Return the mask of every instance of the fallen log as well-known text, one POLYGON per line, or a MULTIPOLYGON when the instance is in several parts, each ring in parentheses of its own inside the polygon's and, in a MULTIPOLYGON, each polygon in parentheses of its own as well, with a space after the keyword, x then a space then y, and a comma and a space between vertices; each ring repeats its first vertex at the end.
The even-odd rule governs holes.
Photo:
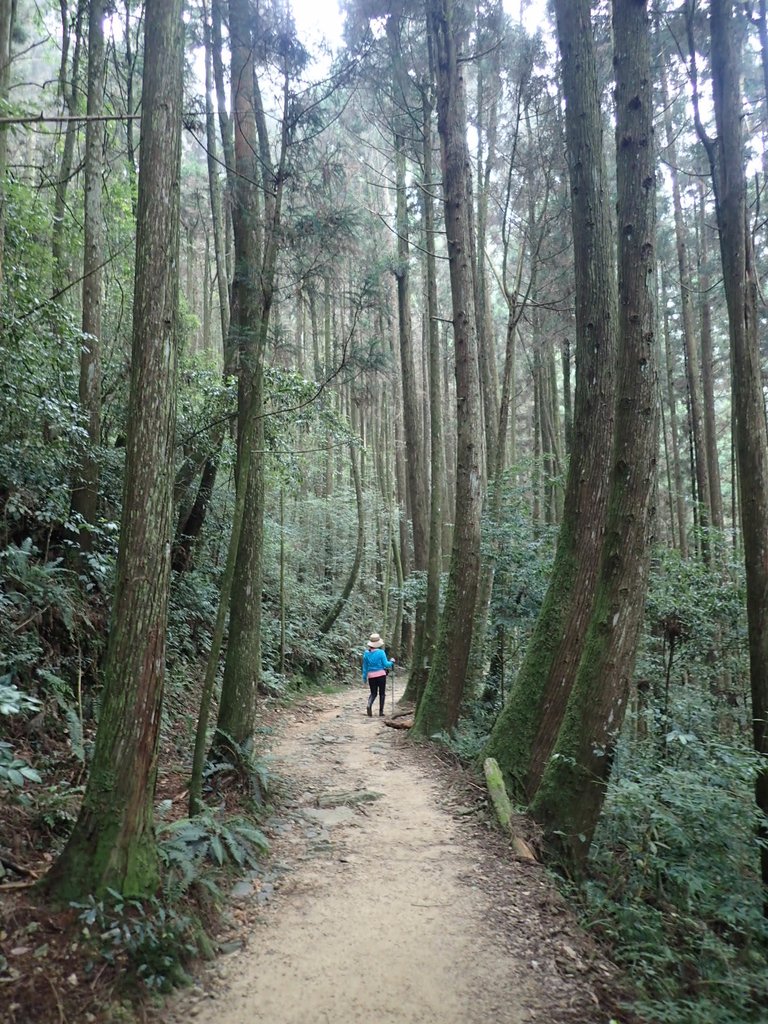
POLYGON ((404 718, 390 719, 388 718, 384 720, 384 725, 391 728, 403 730, 412 728, 413 723, 413 718, 404 718))
POLYGON ((525 840, 515 834, 512 824, 512 806, 507 793, 500 768, 495 758, 486 758, 484 762, 484 772, 488 789, 498 820, 504 831, 510 835, 513 849, 516 855, 523 859, 535 861, 537 859, 532 849, 525 840))
POLYGON ((375 801, 379 799, 382 794, 365 790, 357 790, 349 792, 332 793, 321 795, 317 798, 317 806, 321 808, 330 808, 375 801))

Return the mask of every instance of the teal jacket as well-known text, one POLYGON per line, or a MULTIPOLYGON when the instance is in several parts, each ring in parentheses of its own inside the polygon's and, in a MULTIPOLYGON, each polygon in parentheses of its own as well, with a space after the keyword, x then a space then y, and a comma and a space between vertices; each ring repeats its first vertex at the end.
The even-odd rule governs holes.
POLYGON ((367 676, 370 671, 390 671, 394 666, 394 660, 389 660, 382 648, 366 649, 363 656, 362 667, 362 676, 363 682, 367 681, 367 676))

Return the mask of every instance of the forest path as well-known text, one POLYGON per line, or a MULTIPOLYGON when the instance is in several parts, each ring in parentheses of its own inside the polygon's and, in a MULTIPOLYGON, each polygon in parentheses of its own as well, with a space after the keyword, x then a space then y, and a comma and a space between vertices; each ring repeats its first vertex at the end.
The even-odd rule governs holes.
POLYGON ((270 756, 271 770, 280 780, 286 799, 266 827, 273 847, 269 865, 249 882, 235 885, 233 911, 246 945, 203 967, 196 988, 173 997, 161 1013, 162 1022, 200 1021, 221 1024, 541 1024, 607 1024, 609 1013, 599 1008, 603 986, 612 972, 574 923, 570 911, 539 866, 512 861, 506 841, 486 823, 483 793, 471 789, 464 774, 439 760, 431 749, 409 742, 405 734, 365 716, 365 692, 360 685, 343 692, 302 698, 281 715, 270 756), (318 806, 357 789, 380 794, 374 801, 325 808, 318 806))

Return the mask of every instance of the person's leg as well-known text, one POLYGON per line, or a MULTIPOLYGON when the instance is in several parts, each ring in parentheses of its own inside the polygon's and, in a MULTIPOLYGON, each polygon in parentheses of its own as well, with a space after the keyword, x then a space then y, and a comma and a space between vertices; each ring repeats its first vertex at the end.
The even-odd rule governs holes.
POLYGON ((368 682, 369 682, 370 695, 368 699, 366 712, 367 711, 367 716, 372 717, 372 707, 375 700, 377 689, 377 680, 369 678, 368 682))
POLYGON ((386 683, 387 677, 386 675, 379 678, 378 682, 379 684, 379 716, 384 716, 384 710, 386 690, 386 683))

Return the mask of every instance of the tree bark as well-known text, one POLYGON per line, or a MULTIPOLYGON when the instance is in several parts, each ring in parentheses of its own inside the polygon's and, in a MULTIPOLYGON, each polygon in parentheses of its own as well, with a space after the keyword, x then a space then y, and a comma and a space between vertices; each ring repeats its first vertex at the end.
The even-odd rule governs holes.
POLYGON ((249 740, 253 732, 257 689, 261 668, 261 593, 264 489, 263 468, 263 377, 262 311, 259 293, 259 279, 264 257, 259 192, 260 175, 256 120, 254 44, 248 0, 229 0, 232 98, 232 120, 234 131, 234 192, 233 196, 234 270, 231 307, 231 331, 239 356, 238 407, 238 461, 242 460, 246 446, 250 448, 249 473, 237 482, 245 487, 245 505, 235 564, 229 615, 229 635, 217 724, 215 744, 225 751, 249 740))
MULTIPOLYGON (((665 302, 664 315, 664 338, 666 369, 667 399, 669 410, 670 432, 670 443, 672 450, 672 458, 678 533, 678 543, 680 555, 685 560, 688 556, 687 522, 684 497, 679 446, 679 437, 674 367, 674 358, 669 329, 669 315, 665 302)), ((666 290, 662 288, 662 295, 666 290)))
POLYGON ((413 727, 421 735, 432 735, 435 731, 453 728, 458 721, 471 642, 480 567, 481 517, 484 497, 482 425, 471 247, 471 173, 466 137, 465 91, 462 64, 458 58, 458 37, 453 0, 427 0, 427 15, 437 72, 437 112, 441 149, 445 221, 450 273, 456 366, 457 442, 456 503, 453 548, 438 640, 428 680, 413 727))
MULTIPOLYGON (((212 99, 212 52, 211 29, 204 9, 207 162, 211 219, 213 235, 222 342, 223 372, 225 379, 237 371, 238 351, 230 332, 230 311, 225 247, 226 243, 215 126, 212 99)), ((203 528, 214 489, 226 426, 222 424, 212 432, 211 453, 205 460, 195 499, 190 509, 180 516, 173 551, 173 571, 183 571, 191 567, 193 547, 203 528)), ((233 169, 227 168, 229 174, 233 169)))
MULTIPOLYGON (((414 355, 410 292, 410 253, 405 172, 406 166, 403 137, 396 130, 394 139, 397 195, 397 262, 395 274, 397 284, 399 349, 403 399, 403 418, 408 505, 412 525, 413 567, 416 572, 423 573, 427 571, 428 547, 427 480, 414 355)), ((418 690, 422 689, 426 678, 423 661, 425 600, 416 600, 414 611, 414 654, 412 666, 412 685, 418 690)), ((392 43, 392 47, 397 52, 397 44, 392 43)))
POLYGON ((721 532, 724 524, 715 409, 713 369, 713 350, 712 319, 709 292, 710 288, 708 235, 710 230, 705 217, 706 202, 704 183, 699 180, 699 249, 698 284, 700 299, 700 318, 703 404, 709 483, 711 518, 712 525, 721 532))
MULTIPOLYGON (((758 287, 747 215, 747 195, 743 156, 743 145, 740 47, 736 38, 738 23, 731 0, 711 0, 710 13, 712 78, 717 140, 704 140, 712 168, 731 346, 732 404, 736 414, 736 452, 740 490, 740 512, 746 573, 751 702, 754 747, 766 766, 768 755, 768 444, 758 336, 757 303, 758 287)), ((764 767, 756 781, 756 800, 762 816, 768 815, 768 768, 764 767)), ((764 886, 768 887, 768 835, 763 825, 761 832, 761 872, 764 886)))
POLYGON ((56 295, 63 293, 68 274, 64 252, 64 230, 66 223, 66 200, 71 174, 78 123, 75 119, 80 101, 80 61, 82 45, 82 23, 86 0, 78 0, 74 25, 70 27, 70 12, 67 0, 61 0, 62 42, 62 54, 60 76, 60 89, 65 110, 72 119, 67 122, 64 143, 55 190, 54 212, 51 241, 53 264, 53 290, 56 295), (68 68, 68 54, 74 36, 71 64, 68 68))
POLYGON ((79 533, 80 551, 91 550, 91 534, 87 527, 95 524, 98 510, 99 466, 96 450, 100 443, 101 421, 101 353, 102 266, 104 261, 104 234, 102 214, 102 178, 104 135, 104 123, 97 119, 102 115, 105 66, 104 30, 105 0, 91 0, 89 22, 87 108, 85 153, 84 245, 82 303, 82 338, 80 359, 79 396, 80 407, 87 421, 87 440, 79 454, 72 495, 72 508, 85 522, 79 533))
MULTIPOLYGON (((11 49, 15 4, 12 0, 0 0, 0 104, 7 101, 10 83, 11 49)), ((8 127, 1 124, 0 129, 0 290, 4 282, 5 223, 6 219, 6 187, 8 127)))
POLYGON ((570 873, 580 874, 601 809, 626 708, 644 610, 655 508, 656 466, 658 447, 658 385, 656 368, 655 187, 650 31, 646 0, 613 0, 614 62, 616 81, 617 214, 619 241, 619 340, 617 413, 609 503, 596 599, 569 704, 551 759, 547 763, 530 813, 544 826, 546 842, 558 851, 570 873))
POLYGON ((351 467, 355 493, 357 516, 356 547, 353 562, 344 588, 318 629, 318 634, 323 635, 329 632, 346 606, 353 591, 358 578, 363 556, 365 537, 365 523, 363 493, 360 470, 355 446, 350 444, 350 453, 351 467))
POLYGON ((104 693, 92 765, 79 818, 64 850, 43 884, 61 900, 101 895, 108 887, 130 896, 149 896, 157 890, 158 868, 153 822, 153 809, 163 688, 171 532, 177 336, 179 187, 182 109, 183 42, 182 0, 147 0, 141 144, 131 380, 126 455, 126 475, 114 605, 104 672, 104 693))
POLYGON ((223 752, 239 757, 231 745, 241 746, 252 738, 258 685, 261 674, 261 599, 263 564, 264 485, 264 357, 274 293, 289 126, 288 122, 290 97, 287 66, 283 71, 281 126, 277 161, 273 166, 264 129, 259 130, 260 94, 255 72, 251 10, 248 0, 229 0, 232 69, 236 186, 233 214, 235 257, 231 319, 240 355, 238 405, 238 458, 242 458, 245 445, 251 446, 250 468, 245 481, 245 506, 232 587, 228 644, 216 732, 215 745, 223 752), (260 221, 259 182, 262 186, 264 221, 260 221))
POLYGON ((700 359, 694 323, 691 273, 678 172, 678 158, 672 121, 665 63, 661 61, 662 97, 668 166, 672 188, 677 261, 679 278, 683 336, 685 346, 697 494, 697 505, 701 550, 705 561, 709 561, 711 548, 708 532, 711 506, 709 473, 702 392, 700 359))
POLYGON ((532 796, 555 742, 575 676, 593 606, 607 503, 614 410, 614 370, 618 316, 607 176, 603 154, 602 122, 589 0, 556 0, 555 7, 562 60, 566 113, 566 138, 569 158, 575 266, 577 367, 572 444, 562 521, 550 584, 522 665, 511 688, 509 697, 492 731, 486 754, 497 759, 517 800, 532 796))
POLYGON ((439 627, 440 581, 442 562, 442 539, 441 534, 444 482, 443 474, 442 377, 440 335, 438 327, 437 276, 435 250, 437 236, 433 195, 433 102, 430 83, 422 88, 422 127, 423 149, 421 201, 424 225, 426 312, 426 334, 428 350, 429 446, 430 450, 429 497, 429 517, 426 597, 422 645, 418 650, 420 664, 417 668, 415 652, 413 666, 402 700, 419 703, 429 674, 439 627))
POLYGON ((490 51, 484 61, 481 57, 477 81, 478 149, 476 212, 477 237, 476 267, 477 327, 480 376, 483 404, 487 473, 490 477, 495 460, 499 412, 498 376, 496 364, 495 341, 488 280, 486 247, 487 249, 488 202, 491 191, 491 176, 495 167, 498 118, 498 102, 501 91, 500 64, 503 31, 502 20, 502 4, 495 0, 487 14, 493 41, 486 44, 490 51), (485 141, 485 158, 481 153, 485 141), (487 109, 487 126, 484 120, 487 109))

